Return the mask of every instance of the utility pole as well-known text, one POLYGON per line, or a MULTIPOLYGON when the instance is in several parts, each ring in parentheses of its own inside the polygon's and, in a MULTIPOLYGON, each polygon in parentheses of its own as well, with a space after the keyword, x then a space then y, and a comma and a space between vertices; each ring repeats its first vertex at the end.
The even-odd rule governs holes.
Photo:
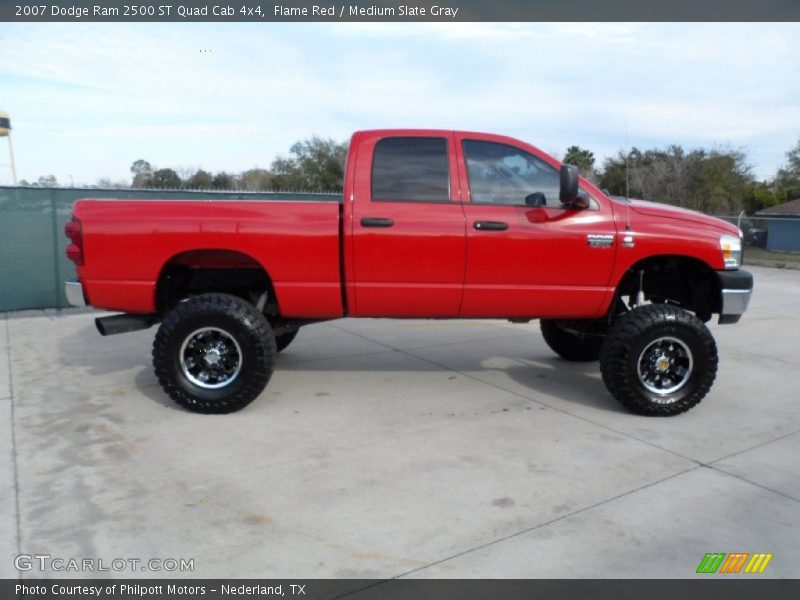
POLYGON ((626 179, 625 184, 625 197, 629 199, 629 162, 630 152, 628 138, 628 119, 626 115, 625 124, 625 150, 626 154, 625 159, 625 175, 626 179))

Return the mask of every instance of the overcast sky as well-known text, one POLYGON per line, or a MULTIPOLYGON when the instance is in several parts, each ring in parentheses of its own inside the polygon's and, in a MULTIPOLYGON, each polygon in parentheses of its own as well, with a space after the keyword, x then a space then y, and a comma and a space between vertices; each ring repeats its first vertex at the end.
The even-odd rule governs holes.
MULTIPOLYGON (((102 177, 128 181, 131 162, 142 157, 158 167, 200 167, 213 171, 268 167, 275 155, 285 153, 294 141, 316 134, 344 141, 357 128, 425 127, 487 131, 516 136, 560 157, 568 145, 579 144, 603 158, 622 148, 627 143, 641 147, 669 145, 742 147, 748 151, 757 177, 771 177, 800 136, 800 24, 483 24, 479 23, 427 24, 4 24, 0 24, 0 109, 11 114, 19 178, 34 180, 44 174, 55 174, 62 183, 92 183, 102 177)), ((8 163, 6 145, 0 142, 0 164, 8 163)), ((8 168, 2 168, 0 182, 10 182, 8 168)))

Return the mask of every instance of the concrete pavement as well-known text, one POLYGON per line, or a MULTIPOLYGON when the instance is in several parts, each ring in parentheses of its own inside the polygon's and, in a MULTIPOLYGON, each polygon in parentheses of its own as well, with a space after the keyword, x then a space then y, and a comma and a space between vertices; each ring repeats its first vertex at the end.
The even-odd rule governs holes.
POLYGON ((193 415, 173 405, 155 382, 149 358, 154 330, 104 338, 95 332, 91 314, 48 311, 8 314, 0 323, 0 577, 16 577, 12 558, 20 553, 67 558, 126 559, 174 558, 194 559, 193 573, 122 571, 117 576, 274 577, 692 577, 705 552, 772 552, 774 557, 763 577, 800 577, 800 405, 796 380, 800 367, 800 272, 753 267, 757 287, 750 311, 737 326, 710 326, 720 349, 720 370, 711 394, 691 412, 668 420, 627 414, 605 390, 596 364, 567 364, 546 347, 535 326, 492 321, 337 321, 306 327, 282 355, 266 393, 241 412, 222 416, 193 415))

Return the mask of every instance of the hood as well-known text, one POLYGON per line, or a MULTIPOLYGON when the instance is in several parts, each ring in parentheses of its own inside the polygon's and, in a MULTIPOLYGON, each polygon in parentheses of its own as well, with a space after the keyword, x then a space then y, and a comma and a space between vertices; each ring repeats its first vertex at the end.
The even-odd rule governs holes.
POLYGON ((674 219, 696 223, 721 230, 732 235, 739 236, 740 232, 738 227, 724 220, 709 216, 699 212, 670 205, 647 201, 630 199, 628 202, 632 210, 643 215, 674 219))

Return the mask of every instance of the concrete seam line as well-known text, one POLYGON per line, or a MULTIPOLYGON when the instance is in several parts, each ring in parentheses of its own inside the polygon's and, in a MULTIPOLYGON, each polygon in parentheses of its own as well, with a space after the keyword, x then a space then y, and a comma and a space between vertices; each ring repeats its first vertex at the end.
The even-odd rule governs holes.
POLYGON ((797 367, 800 363, 784 359, 785 358, 770 355, 760 354, 755 352, 734 348, 730 348, 725 350, 727 352, 772 361, 779 362, 790 366, 797 367))
POLYGON ((361 334, 350 331, 338 326, 331 324, 331 327, 340 331, 350 334, 359 338, 363 340, 371 342, 377 344, 386 348, 390 350, 399 351, 399 349, 393 347, 385 343, 375 340, 373 340, 361 334))
POLYGON ((708 466, 714 468, 713 466, 720 462, 728 459, 760 448, 798 434, 800 430, 790 432, 772 439, 742 450, 737 451, 715 460, 708 463, 702 463, 703 466, 708 466))
POLYGON ((8 315, 5 315, 6 337, 6 347, 8 366, 9 389, 10 397, 9 407, 10 413, 9 425, 11 430, 12 476, 14 491, 15 512, 16 544, 17 555, 21 554, 21 527, 18 470, 18 457, 17 452, 15 410, 11 355, 10 332, 10 327, 8 315))
POLYGON ((732 478, 736 479, 767 491, 796 502, 800 502, 800 499, 762 484, 758 483, 739 475, 732 473, 711 465, 703 465, 703 467, 732 478))
POLYGON ((645 484, 641 486, 574 511, 544 522, 498 538, 428 564, 399 574, 390 579, 396 579, 410 575, 465 555, 531 532, 561 521, 565 519, 594 509, 609 503, 636 493, 643 490, 695 471, 701 467, 697 465, 690 468, 668 476, 659 480, 645 484))

